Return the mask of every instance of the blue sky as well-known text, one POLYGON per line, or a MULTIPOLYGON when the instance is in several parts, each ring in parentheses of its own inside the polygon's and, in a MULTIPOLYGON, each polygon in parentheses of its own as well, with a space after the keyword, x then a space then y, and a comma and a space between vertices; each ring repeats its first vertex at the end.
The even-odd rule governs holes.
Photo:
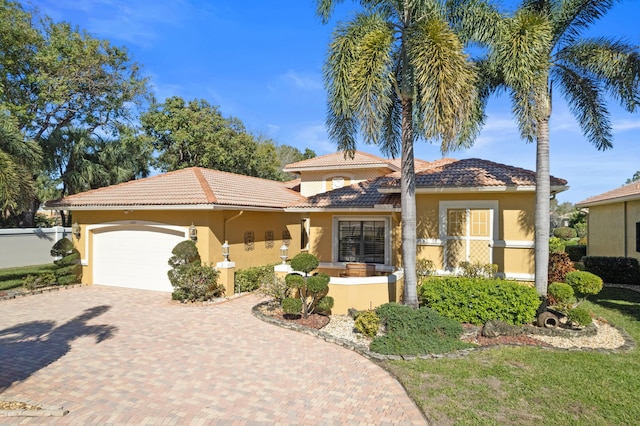
MULTIPOLYGON (((325 129, 326 96, 322 81, 322 67, 331 33, 338 21, 346 19, 355 8, 352 2, 346 1, 338 7, 334 19, 326 26, 315 16, 315 0, 240 1, 236 2, 195 0, 37 0, 30 3, 57 21, 66 21, 85 29, 94 36, 110 40, 114 45, 126 47, 150 80, 157 100, 176 95, 187 99, 202 98, 220 107, 224 115, 240 118, 250 131, 299 148, 311 148, 319 155, 335 152, 335 145, 328 139, 325 129)), ((560 202, 568 201, 574 203, 620 186, 640 168, 640 113, 628 114, 611 101, 610 109, 614 126, 614 148, 600 153, 584 138, 558 92, 555 97, 551 126, 551 174, 568 180, 571 188, 557 197, 560 202)), ((454 158, 482 158, 535 171, 535 146, 520 140, 505 96, 490 99, 487 113, 489 119, 472 149, 447 154, 454 158)), ((618 5, 594 26, 590 35, 620 37, 635 45, 640 45, 640 1, 628 0, 618 5)), ((432 160, 442 157, 438 147, 420 140, 415 146, 417 158, 432 160)), ((357 149, 379 155, 376 146, 361 144, 357 149)), ((504 0, 502 4, 515 5, 514 1, 504 0)))

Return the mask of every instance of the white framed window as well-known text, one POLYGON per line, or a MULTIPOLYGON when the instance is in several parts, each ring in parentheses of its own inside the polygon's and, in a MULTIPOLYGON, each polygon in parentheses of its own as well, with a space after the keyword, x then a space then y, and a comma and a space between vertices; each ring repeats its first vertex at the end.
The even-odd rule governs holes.
POLYGON ((345 182, 345 178, 341 176, 335 176, 337 177, 333 177, 331 181, 331 188, 334 189, 339 189, 343 187, 344 187, 345 182))
POLYGON ((390 265, 391 251, 391 224, 390 217, 382 216, 335 216, 333 222, 333 262, 354 262, 390 265))

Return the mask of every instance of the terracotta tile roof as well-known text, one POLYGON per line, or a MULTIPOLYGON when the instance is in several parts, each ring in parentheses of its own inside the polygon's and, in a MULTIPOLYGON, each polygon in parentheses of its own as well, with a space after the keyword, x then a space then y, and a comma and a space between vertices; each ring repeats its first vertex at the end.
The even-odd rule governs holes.
POLYGON ((587 207, 592 205, 605 204, 640 199, 640 182, 632 182, 623 186, 607 192, 594 196, 588 198, 576 204, 576 206, 587 207))
POLYGON ((287 188, 293 190, 297 192, 300 192, 301 179, 299 177, 298 179, 294 179, 289 181, 283 182, 283 185, 287 188))
POLYGON ((400 194, 384 194, 379 192, 381 178, 371 180, 365 181, 341 188, 312 196, 297 204, 289 206, 292 209, 326 208, 337 209, 360 208, 373 208, 377 205, 388 205, 395 208, 400 208, 400 194))
POLYGON ((198 205, 212 205, 275 208, 281 208, 289 204, 296 203, 305 199, 300 194, 285 187, 284 183, 196 167, 192 167, 148 178, 141 179, 68 196, 61 200, 46 202, 49 208, 157 206, 198 205))
POLYGON ((286 165, 284 169, 285 172, 296 172, 308 170, 345 169, 356 167, 378 167, 387 168, 391 170, 396 170, 400 168, 396 166, 390 161, 364 152, 356 151, 353 159, 345 156, 344 152, 338 152, 309 159, 286 165))
MULTIPOLYGON (((491 187, 509 187, 528 186, 535 187, 536 181, 536 173, 532 171, 476 158, 459 160, 444 158, 430 163, 421 170, 416 170, 416 188, 468 188, 491 187)), ((396 172, 382 178, 381 187, 389 189, 400 187, 400 173, 396 172)), ((551 176, 551 187, 565 187, 568 181, 551 176)))

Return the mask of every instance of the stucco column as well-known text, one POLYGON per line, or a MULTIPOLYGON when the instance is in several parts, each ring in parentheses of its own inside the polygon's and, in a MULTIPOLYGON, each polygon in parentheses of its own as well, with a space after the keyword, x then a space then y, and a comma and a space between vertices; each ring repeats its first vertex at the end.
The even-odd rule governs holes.
POLYGON ((234 278, 235 268, 235 262, 225 261, 216 263, 216 268, 220 273, 219 277, 219 281, 225 288, 225 295, 228 297, 235 295, 235 282, 234 278))

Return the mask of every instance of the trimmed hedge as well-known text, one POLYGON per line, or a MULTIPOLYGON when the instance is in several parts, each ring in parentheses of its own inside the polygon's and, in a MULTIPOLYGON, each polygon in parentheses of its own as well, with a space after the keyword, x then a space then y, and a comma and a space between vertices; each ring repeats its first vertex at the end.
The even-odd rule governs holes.
POLYGON ((594 274, 602 278, 605 283, 629 284, 636 285, 640 285, 640 266, 638 260, 634 258, 618 257, 586 256, 583 260, 585 270, 594 274))
POLYGON ((582 258, 587 255, 587 249, 586 245, 566 245, 564 250, 568 255, 571 261, 576 262, 580 262, 582 258))
POLYGON ((479 325, 491 320, 500 320, 510 324, 519 325, 529 323, 533 321, 540 304, 540 300, 535 289, 513 281, 489 279, 471 279, 460 277, 449 277, 445 278, 431 278, 424 281, 420 288, 421 299, 424 304, 444 316, 460 322, 479 325))
POLYGON ((558 227, 560 228, 555 228, 553 231, 553 236, 560 238, 564 240, 568 240, 572 238, 576 238, 577 236, 577 231, 574 229, 570 227, 558 227))
POLYGON ((275 273, 274 268, 276 263, 272 264, 247 268, 236 271, 234 277, 236 292, 250 292, 259 288, 263 282, 275 280, 275 273))

